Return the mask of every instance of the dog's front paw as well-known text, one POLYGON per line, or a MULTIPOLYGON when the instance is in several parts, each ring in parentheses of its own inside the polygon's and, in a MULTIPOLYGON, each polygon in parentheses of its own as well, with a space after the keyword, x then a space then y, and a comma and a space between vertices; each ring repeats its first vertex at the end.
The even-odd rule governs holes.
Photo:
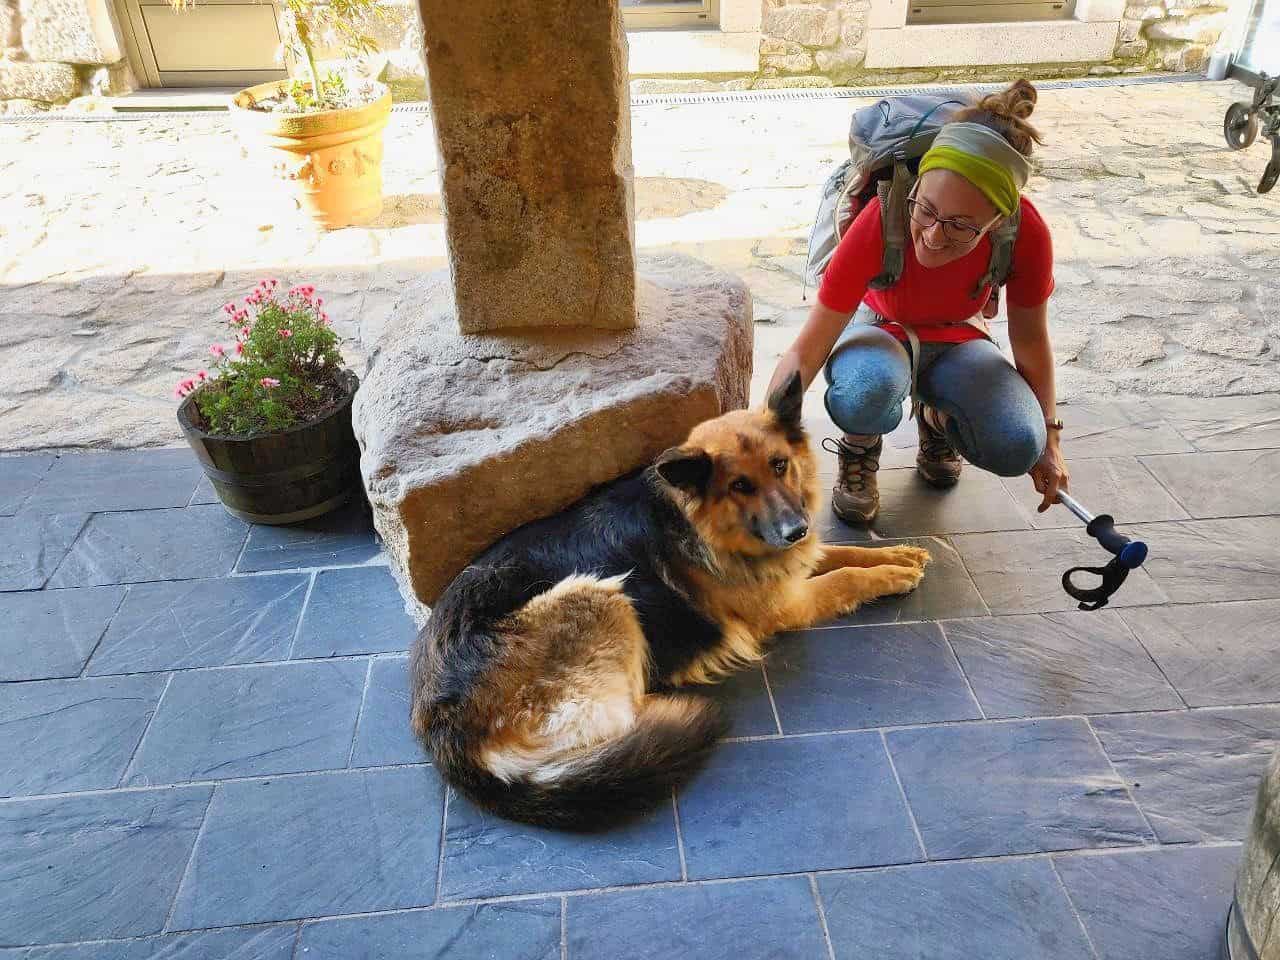
POLYGON ((884 558, 883 563, 889 565, 913 567, 923 571, 932 558, 929 552, 922 548, 910 546, 896 546, 892 547, 879 548, 884 558))
POLYGON ((883 566, 874 569, 884 576, 884 590, 882 595, 906 594, 912 591, 918 586, 924 575, 922 566, 883 566))

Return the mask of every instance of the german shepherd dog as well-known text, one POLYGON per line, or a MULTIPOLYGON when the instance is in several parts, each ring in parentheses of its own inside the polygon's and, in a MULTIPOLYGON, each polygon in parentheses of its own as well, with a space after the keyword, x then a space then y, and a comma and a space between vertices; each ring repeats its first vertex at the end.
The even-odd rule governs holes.
POLYGON ((796 374, 758 411, 734 411, 695 427, 684 445, 666 451, 652 466, 602 486, 558 515, 527 524, 483 552, 445 589, 413 649, 411 722, 449 783, 482 806, 513 820, 573 829, 598 829, 659 804, 700 765, 725 728, 719 710, 710 699, 671 691, 678 686, 707 683, 762 657, 766 639, 850 612, 865 600, 910 591, 920 582, 929 554, 915 547, 823 546, 809 524, 820 498, 815 462, 801 424, 802 385, 796 374))

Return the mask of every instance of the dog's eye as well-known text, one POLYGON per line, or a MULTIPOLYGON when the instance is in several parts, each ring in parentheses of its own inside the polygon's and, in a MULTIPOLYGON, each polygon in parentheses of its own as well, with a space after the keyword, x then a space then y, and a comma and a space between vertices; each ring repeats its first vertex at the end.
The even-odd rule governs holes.
POLYGON ((784 458, 775 458, 771 464, 776 475, 781 476, 785 475, 789 465, 789 461, 784 458))
POLYGON ((730 485, 731 490, 737 493, 748 495, 754 493, 755 487, 748 478, 741 477, 734 480, 730 485))

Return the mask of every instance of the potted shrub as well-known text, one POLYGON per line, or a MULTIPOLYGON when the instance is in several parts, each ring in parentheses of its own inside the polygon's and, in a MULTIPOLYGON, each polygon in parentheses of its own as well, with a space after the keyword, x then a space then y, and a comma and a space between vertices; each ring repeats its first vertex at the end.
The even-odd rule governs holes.
MULTIPOLYGON (((276 174, 293 183, 298 203, 317 221, 329 229, 368 222, 378 216, 382 208, 382 136, 391 108, 391 90, 375 80, 358 77, 351 70, 322 73, 316 57, 317 42, 336 43, 349 58, 371 53, 376 47, 366 28, 385 15, 377 0, 283 0, 282 29, 295 60, 305 70, 305 77, 261 84, 239 91, 232 100, 231 118, 247 139, 277 153, 276 174)), ((186 7, 196 0, 170 0, 175 7, 186 7)))
POLYGON ((178 422, 226 510, 250 522, 281 524, 302 521, 333 510, 360 490, 359 453, 351 425, 351 402, 359 382, 343 365, 337 337, 312 286, 295 286, 279 297, 277 280, 263 280, 241 305, 229 302, 223 309, 235 342, 210 346, 215 372, 202 371, 178 384, 174 395, 183 400, 177 412, 178 422))

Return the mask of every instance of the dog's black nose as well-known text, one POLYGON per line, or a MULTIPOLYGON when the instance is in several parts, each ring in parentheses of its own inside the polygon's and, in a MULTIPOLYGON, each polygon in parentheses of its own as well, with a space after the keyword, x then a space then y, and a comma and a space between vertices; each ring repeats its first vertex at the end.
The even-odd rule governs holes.
POLYGON ((784 535, 788 543, 796 543, 803 539, 808 533, 808 526, 804 523, 800 523, 786 532, 784 535))

